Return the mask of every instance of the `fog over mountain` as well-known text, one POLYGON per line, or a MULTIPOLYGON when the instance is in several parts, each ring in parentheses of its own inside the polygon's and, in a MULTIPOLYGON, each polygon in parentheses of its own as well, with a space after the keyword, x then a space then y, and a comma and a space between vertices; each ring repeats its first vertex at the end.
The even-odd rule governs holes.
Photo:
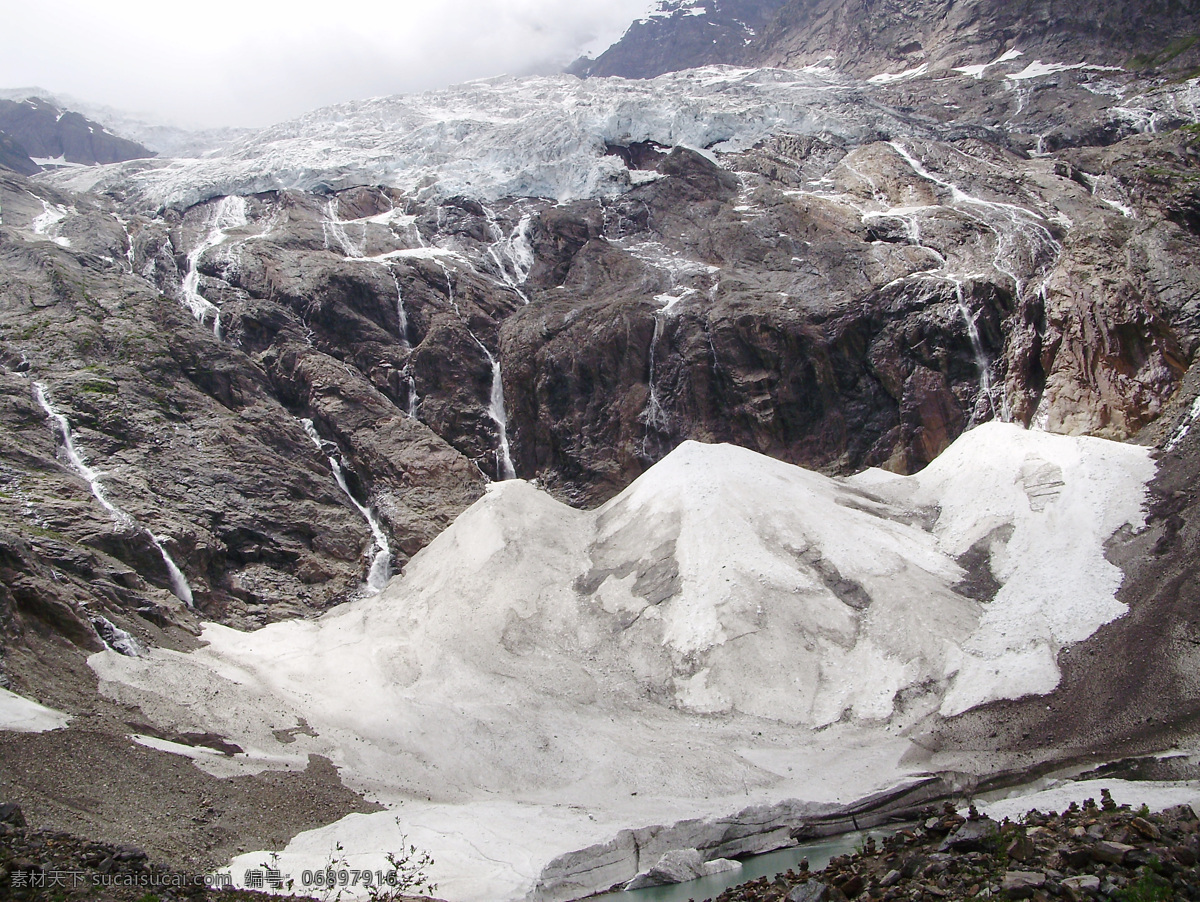
MULTIPOLYGON (((317 17, 276 3, 190 2, 166 5, 140 0, 121 0, 103 5, 67 0, 57 5, 53 39, 11 42, 0 60, 0 86, 12 88, 34 85, 193 128, 267 125, 326 104, 400 92, 422 91, 481 77, 557 71, 589 47, 605 47, 652 4, 647 0, 440 0, 434 4, 410 0, 353 0, 317 17)), ((3 10, 8 34, 45 34, 44 13, 35 4, 8 3, 3 10)))

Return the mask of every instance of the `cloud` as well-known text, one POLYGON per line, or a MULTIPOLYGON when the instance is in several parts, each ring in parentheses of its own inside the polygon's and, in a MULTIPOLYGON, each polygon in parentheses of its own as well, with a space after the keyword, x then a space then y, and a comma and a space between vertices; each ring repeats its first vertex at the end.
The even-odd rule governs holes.
POLYGON ((0 61, 0 87, 38 86, 127 110, 142 110, 183 124, 263 126, 327 104, 377 95, 427 90, 462 81, 497 75, 557 71, 586 49, 601 50, 653 4, 644 0, 355 0, 317 5, 284 3, 273 0, 185 0, 112 0, 101 5, 87 0, 57 0, 52 26, 43 8, 17 0, 0 0, 0 11, 10 36, 23 35, 22 41, 10 40, 0 61))

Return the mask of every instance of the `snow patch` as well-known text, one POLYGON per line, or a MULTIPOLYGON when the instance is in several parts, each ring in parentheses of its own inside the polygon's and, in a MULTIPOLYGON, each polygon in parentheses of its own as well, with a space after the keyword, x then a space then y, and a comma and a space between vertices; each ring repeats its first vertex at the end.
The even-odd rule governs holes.
POLYGON ((921 76, 927 73, 929 68, 928 63, 924 63, 914 68, 898 73, 882 73, 869 78, 868 82, 874 84, 888 84, 921 76))
POLYGON ((0 730, 6 731, 39 733, 65 728, 71 719, 69 715, 45 706, 4 689, 0 689, 0 730))
POLYGON ((1015 73, 1009 73, 1006 77, 1015 81, 1021 81, 1043 77, 1067 71, 1082 70, 1104 72, 1119 72, 1124 71, 1121 67, 1101 66, 1080 63, 1071 65, 1056 63, 1045 63, 1040 60, 1035 60, 1024 69, 1015 73))

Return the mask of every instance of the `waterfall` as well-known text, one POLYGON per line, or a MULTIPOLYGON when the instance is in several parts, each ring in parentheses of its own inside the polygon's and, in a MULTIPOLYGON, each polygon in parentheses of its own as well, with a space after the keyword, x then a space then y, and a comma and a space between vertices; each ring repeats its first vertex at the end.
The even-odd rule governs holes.
POLYGON ((1003 202, 989 201, 973 196, 952 183, 930 172, 901 145, 896 142, 889 142, 891 146, 919 177, 931 182, 950 193, 950 207, 959 211, 992 232, 996 240, 996 250, 992 262, 993 269, 1012 280, 1017 300, 1024 299, 1026 285, 1017 272, 1019 262, 1010 259, 1023 248, 1028 255, 1030 267, 1036 272, 1045 273, 1051 262, 1061 254, 1061 245, 1052 235, 1043 217, 1023 207, 1003 202), (971 215, 963 207, 974 209, 981 215, 971 215))
POLYGON ((402 375, 405 377, 408 388, 408 404, 406 412, 409 417, 414 419, 418 419, 418 406, 420 399, 416 390, 415 376, 413 370, 413 364, 411 358, 402 371, 402 375))
POLYGON ((1189 433, 1197 418, 1200 418, 1200 396, 1193 403, 1188 413, 1183 420, 1177 427, 1164 447, 1164 451, 1172 451, 1189 433))
POLYGON ((649 396, 646 408, 641 417, 642 422, 650 429, 660 432, 666 432, 669 424, 668 419, 659 399, 656 386, 657 376, 657 347, 662 333, 665 317, 664 310, 659 309, 654 314, 654 330, 649 351, 649 373, 648 380, 649 396))
POLYGON ((497 451, 497 471, 501 480, 516 479, 515 468, 512 461, 507 431, 507 417, 505 407, 501 367, 498 361, 488 352, 488 358, 492 365, 493 374, 488 413, 497 426, 499 437, 499 445, 497 451))
POLYGON ((142 647, 130 633, 118 627, 107 618, 101 615, 96 615, 90 618, 92 625, 102 642, 111 650, 127 657, 140 657, 143 653, 142 647))
POLYGON ((487 411, 489 418, 495 423, 498 433, 498 446, 496 450, 496 472, 499 480, 512 479, 516 477, 507 432, 507 418, 503 390, 501 366, 498 360, 477 336, 463 317, 454 294, 453 284, 449 271, 443 262, 438 260, 446 281, 449 299, 456 313, 462 320, 468 334, 484 354, 492 370, 492 382, 487 411))
POLYGON ((503 389, 501 365, 495 357, 468 327, 468 333, 483 352, 492 370, 492 381, 487 413, 497 427, 498 435, 498 446, 496 452, 496 470, 499 481, 507 480, 516 478, 515 468, 511 457, 510 446, 507 434, 507 419, 503 389))
MULTIPOLYGON (((1043 215, 1017 205, 975 197, 946 179, 931 172, 903 146, 896 142, 888 143, 918 177, 932 183, 950 194, 944 205, 992 233, 996 247, 990 262, 991 269, 1012 282, 1016 299, 1021 300, 1032 291, 1044 291, 1051 267, 1061 254, 1062 246, 1053 236, 1043 215)), ((916 279, 948 282, 954 286, 956 305, 965 325, 980 375, 980 392, 990 408, 993 418, 1009 422, 1011 414, 1002 386, 993 385, 991 369, 974 316, 965 302, 964 281, 981 276, 953 270, 948 260, 940 251, 923 243, 919 216, 943 207, 935 202, 924 206, 894 207, 861 212, 864 224, 886 218, 902 221, 910 245, 921 248, 934 258, 935 266, 903 277, 890 284, 916 279)), ((977 411, 971 414, 971 426, 978 421, 977 411)), ((851 169, 858 177, 871 182, 865 176, 851 169)))
POLYGON ((344 256, 353 259, 362 259, 364 255, 364 246, 366 242, 366 224, 362 223, 362 240, 356 245, 349 237, 346 231, 344 222, 339 218, 339 200, 336 195, 329 199, 326 206, 327 219, 322 222, 325 249, 330 250, 330 235, 332 234, 334 241, 339 245, 344 256))
POLYGON ((216 205, 207 223, 207 232, 202 240, 187 256, 188 267, 180 287, 180 301, 189 308, 196 320, 202 324, 207 324, 211 317, 215 337, 221 338, 220 309, 199 293, 200 274, 198 268, 201 259, 206 252, 224 242, 227 236, 227 230, 244 226, 248 223, 245 199, 239 196, 226 196, 216 205))
POLYGON ((530 300, 520 287, 527 279, 535 261, 535 256, 529 238, 529 233, 532 223, 532 216, 526 213, 508 236, 504 235, 494 211, 485 207, 484 212, 494 239, 487 252, 498 269, 503 284, 512 289, 527 306, 530 300))
POLYGON ((388 264, 387 269, 392 278, 396 291, 396 307, 398 319, 398 337, 404 347, 410 347, 410 342, 408 332, 408 318, 403 302, 403 292, 399 280, 390 264, 388 264))
POLYGON ((360 503, 350 490, 345 473, 345 468, 335 445, 322 439, 311 419, 304 418, 299 420, 304 430, 319 451, 326 456, 336 482, 347 498, 367 523, 373 538, 371 562, 366 580, 367 595, 377 594, 385 588, 391 576, 392 558, 388 541, 382 526, 371 508, 360 503))
POLYGON ((145 535, 158 550, 169 573, 172 593, 190 608, 194 603, 193 594, 184 574, 162 544, 168 539, 154 535, 149 529, 139 525, 133 517, 109 500, 101 481, 101 473, 88 465, 75 445, 72 429, 66 416, 54 409, 47 396, 47 388, 42 382, 33 382, 34 396, 52 423, 52 428, 61 439, 63 451, 71 467, 88 483, 93 495, 103 508, 109 512, 120 530, 145 535))
MULTIPOLYGON (((1006 401, 1002 399, 1001 409, 997 410, 994 397, 994 389, 991 376, 990 363, 984 351, 980 334, 975 319, 966 303, 962 281, 951 277, 950 281, 954 284, 957 307, 966 326, 974 357, 980 376, 980 393, 991 409, 992 417, 1007 423, 1011 418, 1006 401)), ((968 427, 976 425, 976 416, 973 410, 968 427)))

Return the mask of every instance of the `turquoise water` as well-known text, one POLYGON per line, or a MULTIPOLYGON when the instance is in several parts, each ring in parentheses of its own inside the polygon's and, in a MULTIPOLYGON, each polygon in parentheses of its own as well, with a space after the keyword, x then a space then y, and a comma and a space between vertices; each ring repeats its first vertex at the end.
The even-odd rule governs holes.
POLYGON ((764 876, 770 879, 791 869, 798 870, 800 861, 806 857, 813 871, 824 868, 832 858, 854 852, 860 848, 868 836, 874 836, 877 842, 894 831, 887 830, 855 832, 801 844, 791 848, 746 859, 740 870, 720 874, 685 883, 625 892, 616 892, 590 897, 586 902, 685 902, 711 899, 727 889, 764 876))

